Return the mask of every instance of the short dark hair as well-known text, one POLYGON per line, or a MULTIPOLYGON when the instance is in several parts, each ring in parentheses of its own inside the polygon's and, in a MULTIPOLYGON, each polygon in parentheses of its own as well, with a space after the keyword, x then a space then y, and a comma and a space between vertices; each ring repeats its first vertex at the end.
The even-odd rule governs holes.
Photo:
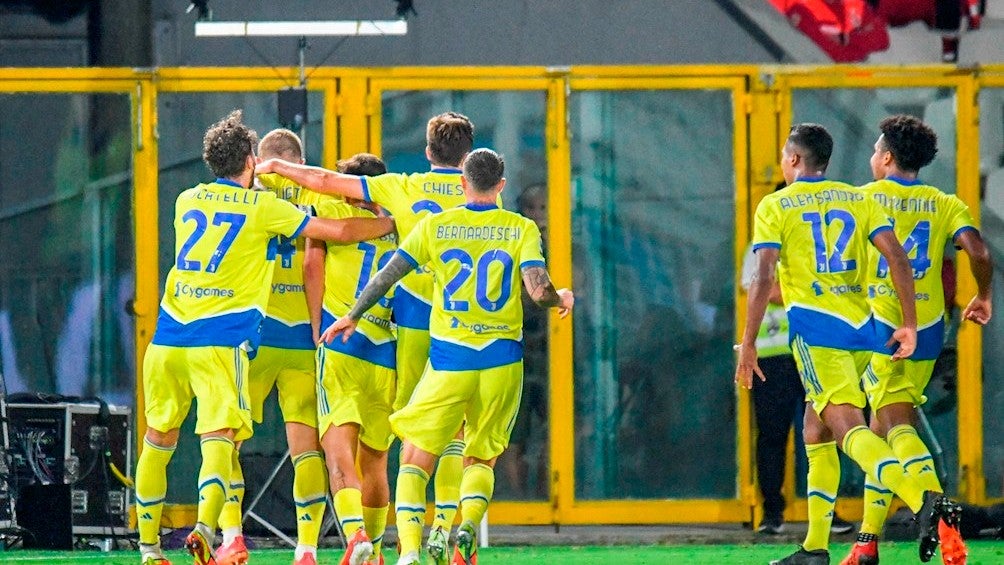
POLYGON ((203 159, 213 174, 219 178, 230 178, 238 176, 244 171, 247 157, 254 155, 254 150, 258 140, 257 133, 242 123, 242 110, 235 110, 220 121, 209 127, 204 136, 203 153, 203 159))
POLYGON ((800 123, 792 126, 788 137, 789 143, 801 149, 800 155, 805 160, 808 167, 818 169, 825 170, 828 165, 833 149, 833 138, 823 125, 812 123, 800 123))
POLYGON ((488 193, 502 180, 504 173, 504 161, 503 157, 491 149, 479 148, 469 153, 463 163, 463 175, 467 180, 470 187, 477 192, 488 193))
POLYGON ((937 153, 937 136, 932 128, 916 117, 904 114, 900 114, 883 119, 880 123, 879 127, 882 133, 884 146, 892 155, 897 164, 902 170, 914 172, 931 163, 937 153))
POLYGON ((455 166, 460 165, 467 153, 471 151, 473 143, 474 126, 467 116, 450 111, 438 115, 430 119, 427 125, 427 131, 426 138, 432 160, 438 164, 455 166))
POLYGON ((263 158, 280 157, 292 161, 298 161, 302 159, 303 154, 302 143, 299 137, 295 133, 288 129, 282 128, 277 128, 267 133, 261 140, 258 147, 258 155, 263 158))
POLYGON ((361 176, 375 176, 385 174, 387 170, 385 163, 376 155, 369 153, 358 153, 347 159, 339 161, 336 165, 337 172, 361 176))

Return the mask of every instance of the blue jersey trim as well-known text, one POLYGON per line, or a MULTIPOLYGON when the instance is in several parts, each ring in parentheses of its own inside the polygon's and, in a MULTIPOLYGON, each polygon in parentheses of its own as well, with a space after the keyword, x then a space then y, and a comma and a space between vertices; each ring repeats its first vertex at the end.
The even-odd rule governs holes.
POLYGON ((395 252, 400 256, 407 261, 416 268, 420 266, 417 260, 412 257, 412 256, 402 249, 398 248, 395 252))
POLYGON ((960 228, 953 234, 952 239, 953 243, 957 239, 959 235, 967 231, 974 231, 978 233, 980 232, 976 227, 972 226, 965 226, 960 228))
POLYGON ((458 168, 448 167, 432 167, 430 171, 435 173, 454 174, 462 174, 462 170, 458 168))
MULTIPOLYGON (((943 347, 945 331, 943 319, 931 326, 918 330, 916 349, 909 359, 916 361, 937 359, 943 347)), ((884 347, 896 329, 882 321, 876 321, 876 332, 878 340, 878 346, 874 351, 892 356, 899 344, 894 344, 893 347, 884 347)))
POLYGON ((430 352, 430 363, 433 369, 444 371, 455 371, 482 370, 507 365, 520 361, 523 357, 523 344, 519 341, 507 339, 498 339, 483 349, 475 349, 432 338, 430 352))
POLYGON ((301 223, 294 232, 294 233, 288 236, 290 239, 294 239, 298 237, 305 228, 310 220, 310 215, 305 215, 301 223))
POLYGON ((766 248, 781 249, 781 244, 773 242, 765 242, 761 243, 753 244, 752 250, 755 252, 761 249, 766 248))
POLYGON ((260 330, 263 318, 260 312, 254 309, 238 313, 234 313, 199 319, 188 323, 183 323, 175 319, 161 307, 152 343, 160 345, 182 347, 214 346, 237 347, 248 341, 252 349, 257 348, 261 338, 260 330))
MULTIPOLYGON (((382 367, 396 369, 396 341, 391 341, 381 344, 375 344, 358 331, 351 335, 347 343, 342 341, 342 336, 338 336, 330 343, 325 343, 325 348, 346 355, 358 358, 382 367)), ((335 317, 325 310, 322 314, 322 328, 326 328, 335 321, 335 317)))
POLYGON ((313 343, 310 323, 297 324, 291 327, 273 318, 267 317, 263 321, 261 341, 259 345, 283 349, 310 350, 316 349, 313 343))
POLYGON ((533 267, 546 267, 545 262, 541 260, 530 260, 520 263, 520 270, 533 267))
POLYGON ((372 202, 369 190, 367 178, 365 177, 359 177, 363 199, 368 202, 372 202))
POLYGON ((427 331, 429 330, 429 322, 431 315, 431 306, 403 288, 399 286, 395 291, 393 311, 394 319, 398 326, 427 331))
POLYGON ((807 345, 854 351, 875 351, 881 342, 878 341, 874 320, 870 318, 864 326, 859 329, 834 316, 820 312, 796 306, 792 306, 788 311, 790 343, 796 335, 801 337, 807 345))
POLYGON ((914 179, 912 180, 901 177, 894 175, 885 176, 885 180, 892 181, 905 186, 916 186, 924 184, 923 182, 918 179, 914 179))
POLYGON ((217 178, 214 182, 218 184, 221 184, 238 188, 248 188, 241 185, 235 181, 225 178, 217 178))
POLYGON ((498 205, 496 203, 484 204, 472 203, 468 203, 464 206, 468 209, 474 211, 486 211, 491 210, 498 209, 498 205))
POLYGON ((888 225, 878 227, 869 234, 869 240, 873 240, 874 237, 879 233, 886 230, 892 230, 893 228, 892 227, 888 225))
POLYGON ((820 182, 827 180, 825 176, 808 176, 806 177, 800 177, 796 178, 794 182, 807 182, 811 183, 820 182))

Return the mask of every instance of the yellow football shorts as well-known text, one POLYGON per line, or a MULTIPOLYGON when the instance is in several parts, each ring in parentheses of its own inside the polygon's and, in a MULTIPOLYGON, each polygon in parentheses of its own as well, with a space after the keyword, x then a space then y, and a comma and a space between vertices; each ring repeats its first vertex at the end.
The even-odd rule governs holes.
POLYGON ((329 427, 352 423, 360 425, 360 441, 372 449, 386 451, 391 445, 393 438, 389 422, 395 391, 395 371, 362 359, 322 347, 317 350, 317 409, 319 425, 319 436, 323 436, 329 427))
POLYGON ((874 353, 863 377, 865 392, 872 410, 876 410, 892 404, 907 403, 917 406, 924 404, 927 399, 923 394, 931 378, 936 360, 924 360, 916 361, 908 360, 892 361, 891 356, 886 354, 874 353))
POLYGON ((416 388, 409 403, 390 417, 393 433, 428 453, 440 454, 463 426, 466 445, 464 456, 488 460, 500 455, 508 445, 521 400, 523 371, 523 362, 518 362, 488 369, 465 371, 437 371, 429 367, 416 388))
POLYGON ((828 404, 849 404, 863 409, 866 404, 866 397, 861 388, 860 377, 866 368, 871 357, 871 351, 849 351, 809 345, 797 334, 792 341, 792 348, 806 394, 807 401, 811 402, 814 410, 819 415, 828 404))
POLYGON ((145 411, 148 426, 163 433, 180 427, 188 414, 193 397, 198 400, 195 434, 201 434, 226 429, 236 430, 235 440, 240 441, 252 436, 250 404, 248 393, 248 354, 242 348, 217 346, 179 347, 149 344, 144 359, 143 376, 145 411))
POLYGON ((252 417, 255 423, 262 423, 264 402, 274 386, 278 389, 278 401, 285 422, 295 422, 317 428, 317 413, 315 355, 314 350, 287 349, 263 346, 259 348, 257 356, 251 361, 249 373, 249 392, 252 417))
POLYGON ((397 374, 397 390, 393 406, 396 412, 407 404, 424 372, 429 358, 431 339, 429 330, 424 330, 397 326, 397 347, 396 352, 397 374))

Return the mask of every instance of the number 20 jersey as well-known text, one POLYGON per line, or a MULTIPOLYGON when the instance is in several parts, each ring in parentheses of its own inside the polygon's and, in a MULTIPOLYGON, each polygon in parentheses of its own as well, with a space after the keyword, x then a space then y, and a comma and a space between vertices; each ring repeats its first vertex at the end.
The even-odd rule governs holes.
POLYGON ((223 178, 212 183, 202 184, 181 193, 176 201, 174 227, 176 236, 175 263, 168 274, 153 343, 170 346, 219 346, 256 348, 260 338, 260 329, 270 292, 273 264, 268 255, 268 243, 276 234, 295 239, 307 224, 309 217, 290 203, 280 200, 273 192, 248 190, 223 178))
POLYGON ((401 243, 397 252, 416 266, 425 265, 433 274, 435 280, 430 328, 431 339, 430 360, 433 369, 448 371, 480 370, 514 363, 522 359, 522 332, 521 269, 532 266, 544 266, 539 229, 530 219, 491 205, 469 204, 425 217, 401 243))
POLYGON ((866 276, 871 238, 880 231, 893 229, 891 223, 875 201, 851 185, 818 177, 801 179, 763 199, 756 209, 753 242, 753 250, 771 247, 779 249, 778 277, 789 320, 791 336, 799 335, 810 345, 846 350, 873 350, 875 342, 871 313, 867 298, 866 276))
MULTIPOLYGON (((976 229, 968 208, 958 197, 944 193, 936 188, 915 180, 887 178, 866 185, 861 188, 892 218, 897 239, 903 244, 911 264, 915 285, 918 326, 918 348, 912 359, 936 359, 942 347, 943 337, 944 295, 941 270, 946 245, 962 232, 976 229)), ((875 318, 890 330, 901 323, 902 315, 889 273, 887 263, 877 250, 872 250, 868 266, 868 290, 875 318)))

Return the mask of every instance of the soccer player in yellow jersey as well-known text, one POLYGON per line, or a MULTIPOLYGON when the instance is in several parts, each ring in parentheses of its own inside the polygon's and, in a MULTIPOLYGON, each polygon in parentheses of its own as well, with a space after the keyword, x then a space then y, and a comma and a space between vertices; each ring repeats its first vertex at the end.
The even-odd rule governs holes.
MULTIPOLYGON (((381 542, 385 528, 389 498, 387 471, 387 451, 393 439, 388 419, 392 409, 395 386, 395 351, 394 328, 390 318, 390 296, 363 317, 361 329, 350 342, 325 344, 317 351, 318 418, 321 441, 329 471, 330 489, 342 531, 348 541, 343 563, 358 565, 367 561, 382 565, 381 542)), ((344 315, 372 275, 389 259, 397 245, 394 233, 384 237, 352 245, 327 245, 310 239, 304 261, 305 283, 310 310, 311 325, 317 329, 344 315)), ((329 198, 316 206, 318 216, 328 218, 375 217, 362 201, 350 202, 329 198)), ((383 162, 372 154, 359 154, 338 164, 338 171, 363 175, 377 175, 387 172, 383 162)))
POLYGON ((542 307, 558 307, 563 317, 575 304, 571 290, 554 290, 544 264, 539 231, 531 220, 497 207, 497 198, 505 183, 503 159, 490 149, 479 149, 470 153, 463 164, 463 184, 467 205, 423 218, 401 244, 386 266, 370 280, 354 306, 321 336, 327 342, 342 334, 341 341, 351 341, 362 318, 397 281, 417 267, 425 266, 436 275, 430 329, 431 337, 430 366, 407 405, 390 417, 393 430, 402 440, 402 457, 395 496, 402 565, 418 563, 424 521, 426 485, 437 456, 463 425, 466 442, 464 472, 460 490, 462 523, 459 529, 452 563, 469 565, 476 562, 476 527, 486 512, 494 487, 494 464, 507 445, 520 401, 522 374, 522 305, 520 294, 524 283, 532 300, 542 307))
MULTIPOLYGON (((387 210, 396 221, 399 237, 405 238, 424 216, 463 205, 465 201, 460 182, 460 165, 472 147, 474 126, 466 116, 453 112, 446 112, 430 119, 427 125, 426 140, 426 155, 431 165, 431 171, 411 174, 390 174, 368 177, 343 174, 316 167, 309 167, 280 160, 265 160, 258 167, 258 173, 276 172, 316 192, 339 195, 375 203, 387 210)), ((394 318, 397 324, 397 389, 394 408, 399 410, 406 404, 424 371, 430 348, 429 323, 433 284, 432 276, 426 269, 418 269, 403 278, 395 291, 394 318)), ((435 478, 436 509, 429 549, 436 554, 446 555, 448 534, 455 518, 458 503, 459 485, 463 471, 462 461, 463 441, 457 438, 446 446, 438 465, 435 478)))
POLYGON ((136 497, 141 560, 144 565, 168 565, 159 546, 159 527, 166 489, 166 469, 177 443, 180 427, 188 413, 193 397, 199 399, 195 432, 201 436, 202 463, 198 481, 199 489, 198 522, 185 541, 197 565, 217 564, 211 544, 222 507, 229 496, 234 455, 234 442, 251 437, 251 419, 247 383, 249 359, 259 344, 261 327, 268 298, 273 265, 267 257, 269 243, 276 234, 291 238, 302 236, 344 242, 349 230, 368 240, 393 230, 392 220, 375 221, 358 219, 336 221, 313 218, 269 192, 248 190, 254 177, 256 133, 241 122, 241 112, 237 110, 209 128, 204 136, 203 159, 217 179, 182 192, 176 202, 174 225, 176 234, 175 263, 168 274, 155 333, 144 357, 143 381, 147 429, 136 472, 136 497))
MULTIPOLYGON (((312 331, 305 298, 303 273, 305 238, 291 238, 276 235, 269 243, 268 257, 275 260, 267 311, 262 330, 261 346, 249 369, 249 395, 253 422, 261 423, 264 402, 273 387, 278 389, 278 398, 285 425, 288 446, 294 469, 292 494, 297 518, 297 545, 294 556, 294 565, 316 564, 316 551, 326 500, 326 471, 318 440, 314 350, 317 332, 312 331)), ((243 475, 239 462, 235 456, 230 496, 219 519, 224 541, 216 553, 219 560, 248 553, 241 531, 241 507, 243 496, 243 475)), ((258 146, 258 159, 280 158, 302 163, 302 143, 295 133, 286 129, 276 129, 265 135, 258 146)), ((325 197, 311 192, 276 174, 263 174, 257 178, 259 185, 283 199, 301 207, 312 206, 325 197)), ((353 239, 353 234, 346 233, 345 238, 353 239)))
POLYGON ((809 463, 808 492, 810 531, 799 551, 775 563, 783 565, 829 565, 828 539, 839 476, 837 444, 867 472, 880 477, 884 484, 899 495, 920 518, 924 552, 925 536, 935 530, 944 498, 924 491, 917 480, 908 476, 887 444, 867 428, 862 410, 867 402, 858 382, 877 340, 867 296, 865 269, 870 241, 886 259, 902 313, 902 322, 887 344, 900 343, 892 358, 898 361, 913 353, 917 339, 913 281, 906 254, 895 237, 890 222, 876 202, 850 185, 825 179, 824 175, 833 147, 832 137, 818 124, 798 124, 793 126, 781 153, 781 168, 788 187, 765 197, 756 209, 753 241, 758 263, 750 285, 747 318, 735 378, 743 387, 751 388, 753 373, 765 379, 757 363, 756 337, 764 314, 776 269, 789 319, 790 337, 807 396, 804 436, 809 463))
MULTIPOLYGON (((931 454, 915 429, 916 407, 925 402, 924 393, 943 345, 945 308, 941 274, 945 245, 950 242, 967 252, 978 291, 962 314, 964 318, 982 325, 990 320, 992 266, 989 253, 964 202, 918 180, 919 170, 933 161, 937 151, 937 136, 929 126, 913 116, 898 115, 883 119, 870 163, 875 181, 863 187, 863 191, 877 202, 893 220, 896 235, 909 256, 915 282, 918 323, 918 348, 908 359, 894 363, 888 351, 874 352, 863 380, 872 414, 871 429, 888 443, 909 474, 917 478, 926 490, 943 492, 931 454)), ((885 522, 893 494, 870 474, 866 479, 864 517, 857 542, 841 565, 866 565, 878 563, 878 539, 885 522)), ((879 332, 885 337, 900 323, 901 316, 893 288, 889 285, 887 264, 879 254, 871 253, 868 262, 868 292, 879 332)), ((958 509, 953 508, 942 532, 942 553, 946 563, 962 563, 965 557, 965 547, 957 531, 958 509)))

